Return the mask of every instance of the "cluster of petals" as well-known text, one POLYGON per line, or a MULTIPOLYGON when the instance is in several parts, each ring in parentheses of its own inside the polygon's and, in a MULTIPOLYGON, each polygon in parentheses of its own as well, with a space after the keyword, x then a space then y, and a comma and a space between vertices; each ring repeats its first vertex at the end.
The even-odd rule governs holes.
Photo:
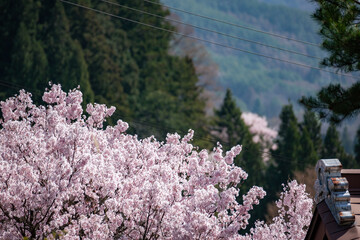
POLYGON ((274 149, 273 150, 277 148, 276 144, 274 144, 274 140, 275 140, 278 134, 277 131, 269 127, 266 118, 250 112, 245 112, 241 114, 241 117, 249 128, 250 131, 253 135, 253 141, 256 143, 260 143, 264 151, 263 157, 264 161, 270 160, 269 159, 269 155, 270 149, 274 149))
MULTIPOLYGON (((63 92, 60 85, 53 85, 42 95, 46 106, 37 106, 32 103, 30 94, 23 91, 18 95, 1 102, 2 118, 0 128, 0 239, 189 239, 239 239, 238 231, 247 226, 247 222, 250 217, 249 211, 266 195, 261 187, 254 187, 247 193, 242 194, 243 204, 236 202, 240 193, 237 186, 248 176, 243 170, 233 164, 233 159, 242 151, 239 145, 224 154, 220 145, 210 154, 205 150, 200 151, 190 143, 193 136, 193 130, 182 138, 177 134, 168 134, 165 142, 159 142, 153 137, 142 139, 126 133, 129 124, 119 120, 116 125, 103 128, 105 118, 112 115, 116 108, 98 104, 86 106, 87 114, 83 114, 82 105, 82 94, 77 88, 67 93, 63 92)), ((289 223, 294 231, 300 230, 292 226, 303 222, 297 216, 289 223)), ((283 202, 291 201, 284 194, 283 202)))
POLYGON ((268 224, 261 221, 256 222, 255 227, 250 230, 250 234, 246 235, 243 239, 275 240, 286 240, 290 239, 295 240, 301 240, 305 238, 308 227, 310 224, 312 216, 312 212, 313 200, 308 195, 305 190, 305 185, 298 184, 295 180, 293 180, 283 187, 283 191, 280 196, 280 198, 276 203, 278 209, 278 215, 272 219, 272 223, 268 224))

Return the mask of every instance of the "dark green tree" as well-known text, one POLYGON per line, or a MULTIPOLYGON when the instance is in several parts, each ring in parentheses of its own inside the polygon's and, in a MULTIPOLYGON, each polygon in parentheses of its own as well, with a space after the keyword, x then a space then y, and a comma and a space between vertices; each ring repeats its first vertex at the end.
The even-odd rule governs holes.
POLYGON ((304 160, 299 159, 300 145, 300 134, 298 126, 297 120, 294 114, 292 104, 283 106, 280 116, 281 122, 278 137, 275 141, 277 145, 277 149, 271 152, 273 156, 276 166, 277 166, 278 176, 279 177, 277 183, 278 185, 287 181, 288 179, 293 177, 293 173, 298 167, 298 165, 304 165, 300 162, 304 160))
POLYGON ((303 128, 301 132, 300 145, 299 153, 298 158, 299 161, 298 166, 299 170, 304 171, 306 167, 310 166, 314 166, 319 159, 314 147, 310 134, 306 128, 303 128))
POLYGON ((34 99, 40 99, 36 94, 39 82, 47 80, 47 59, 41 44, 36 37, 38 27, 37 22, 39 18, 39 10, 40 2, 36 0, 30 0, 28 1, 0 1, 0 20, 2 23, 0 27, 0 40, 1 44, 0 53, 0 80, 2 83, 0 86, 0 96, 4 99, 19 91, 19 86, 26 85, 34 94, 34 99))
MULTIPOLYGON (((202 88, 198 86, 198 77, 195 70, 193 62, 189 57, 169 56, 170 43, 173 38, 172 34, 129 22, 112 19, 114 27, 123 29, 126 33, 127 38, 131 40, 129 43, 129 48, 131 55, 139 69, 136 95, 134 103, 131 107, 134 113, 133 119, 139 123, 146 123, 146 125, 137 124, 137 128, 135 133, 142 137, 154 135, 159 139, 164 139, 166 132, 178 132, 184 135, 190 128, 195 130, 195 139, 207 137, 205 111, 205 99, 201 99, 202 88)), ((152 16, 137 14, 131 11, 121 8, 117 8, 117 13, 122 16, 170 30, 176 30, 168 21, 152 16)), ((122 4, 141 9, 162 16, 166 16, 170 13, 158 5, 150 4, 139 0, 134 1, 121 1, 122 4)))
MULTIPOLYGON (((10 83, 22 86, 22 85, 26 85, 30 90, 36 94, 39 87, 45 83, 47 79, 47 69, 48 67, 47 58, 43 48, 42 47, 40 42, 35 39, 34 35, 29 33, 29 31, 24 23, 20 23, 19 27, 18 32, 15 37, 11 55, 9 67, 7 70, 6 75, 9 78, 5 79, 10 83)), ((35 95, 35 99, 39 99, 39 96, 35 95)), ((11 92, 16 91, 13 88, 11 92)))
MULTIPOLYGON (((360 2, 357 0, 340 0, 336 1, 328 0, 314 0, 318 6, 313 16, 319 23, 321 27, 320 33, 324 39, 322 46, 331 54, 321 62, 325 66, 334 67, 347 72, 360 70, 360 30, 359 26, 360 22, 360 2)), ((316 97, 301 97, 300 102, 306 107, 315 111, 319 112, 321 118, 324 118, 334 123, 338 123, 345 119, 358 114, 360 107, 360 82, 357 82, 347 89, 338 84, 332 84, 323 88, 318 92, 316 97)))
POLYGON ((359 168, 360 164, 360 126, 359 129, 357 131, 355 139, 354 150, 356 163, 359 168))
MULTIPOLYGON (((119 118, 129 122, 131 127, 129 132, 138 134, 141 138, 154 135, 162 141, 168 132, 177 132, 183 135, 191 128, 195 130, 195 143, 207 148, 214 147, 213 143, 201 140, 209 136, 205 114, 205 100, 201 96, 202 92, 192 59, 184 56, 172 56, 169 52, 173 34, 114 18, 56 0, 20 0, 18 1, 0 1, 0 19, 2 23, 0 27, 0 96, 2 100, 23 88, 34 93, 38 91, 40 100, 43 89, 48 86, 48 82, 60 83, 65 91, 80 85, 86 102, 96 102, 115 106, 118 110, 108 123, 112 124, 119 118)), ((166 20, 141 14, 136 14, 128 9, 117 7, 101 1, 85 0, 76 0, 72 2, 172 30, 176 29, 166 20)), ((166 17, 170 13, 158 5, 150 4, 140 0, 129 1, 117 0, 122 4, 166 17)))
POLYGON ((315 165, 319 158, 318 156, 321 152, 322 141, 320 132, 321 128, 321 122, 317 119, 316 114, 310 111, 306 110, 303 117, 303 121, 300 125, 300 141, 299 156, 298 158, 299 162, 298 164, 299 170, 303 171, 307 167, 315 165))
POLYGON ((239 156, 235 160, 235 164, 241 167, 249 174, 249 178, 244 182, 244 189, 254 185, 261 185, 264 183, 265 167, 264 163, 262 159, 261 148, 259 144, 253 142, 253 136, 244 122, 241 117, 241 110, 237 106, 231 92, 228 88, 223 103, 220 108, 221 109, 215 111, 215 119, 214 123, 216 135, 215 136, 219 138, 220 142, 225 142, 224 149, 229 150, 233 146, 240 144, 243 145, 243 149, 239 156))
POLYGON ((191 59, 169 56, 164 58, 160 65, 154 65, 153 68, 156 72, 147 74, 148 83, 145 89, 141 92, 142 96, 138 101, 138 109, 137 118, 142 120, 152 122, 165 128, 170 128, 170 131, 179 131, 183 133, 187 132, 189 128, 196 130, 196 132, 204 126, 206 122, 204 110, 205 106, 205 101, 200 98, 201 88, 196 85, 198 79, 191 59), (156 77, 155 73, 159 74, 156 77), (160 69, 162 67, 165 69, 160 69))
POLYGON ((356 167, 356 163, 354 158, 350 155, 346 153, 341 143, 338 132, 335 125, 331 124, 328 129, 324 140, 324 146, 322 156, 322 158, 335 158, 339 159, 344 167, 345 168, 352 168, 356 167))
POLYGON ((85 102, 93 102, 94 98, 89 79, 89 75, 83 53, 80 44, 71 38, 69 23, 62 2, 55 0, 48 1, 43 1, 42 4, 40 13, 39 22, 42 26, 39 32, 39 37, 43 44, 47 57, 49 66, 48 79, 54 83, 60 83, 63 87, 66 90, 74 88, 80 85, 84 96, 85 102))
POLYGON ((332 124, 328 127, 324 141, 324 146, 322 154, 323 159, 324 158, 338 158, 342 155, 344 154, 344 150, 341 144, 341 142, 339 138, 339 134, 334 124, 332 124))
POLYGON ((353 154, 353 142, 350 138, 348 131, 348 128, 345 126, 342 132, 341 139, 342 144, 346 153, 349 154, 353 154))
MULTIPOLYGON (((234 164, 241 167, 248 173, 248 177, 244 183, 240 187, 240 192, 249 190, 249 188, 255 185, 260 186, 265 186, 265 175, 266 171, 264 162, 262 158, 262 151, 260 144, 253 142, 253 136, 250 132, 248 127, 241 117, 241 110, 238 108, 230 90, 227 89, 226 94, 220 109, 216 110, 213 125, 213 131, 214 137, 218 139, 223 144, 223 148, 225 151, 230 150, 230 148, 236 145, 242 145, 242 152, 234 159, 234 164)), ((261 205, 254 209, 253 216, 250 220, 250 225, 254 224, 254 219, 265 218, 264 213, 266 210, 266 203, 264 200, 261 205)), ((240 193, 238 201, 242 201, 241 195, 240 193)))
MULTIPOLYGON (((120 28, 116 28, 110 17, 89 10, 67 6, 66 12, 69 19, 71 36, 79 42, 83 50, 85 59, 88 66, 89 80, 93 88, 96 102, 114 106, 117 108, 117 112, 124 116, 131 115, 130 106, 130 98, 135 98, 137 85, 139 69, 131 56, 129 49, 130 42, 124 30, 120 28)), ((78 0, 77 2, 83 5, 91 7, 100 8, 104 11, 111 12, 110 5, 103 3, 78 0)), ((117 119, 113 119, 113 122, 117 119)))
POLYGON ((306 129, 309 135, 314 147, 315 152, 319 155, 321 154, 322 148, 321 126, 322 125, 320 121, 314 112, 307 110, 305 110, 303 118, 303 122, 301 124, 301 130, 306 129))

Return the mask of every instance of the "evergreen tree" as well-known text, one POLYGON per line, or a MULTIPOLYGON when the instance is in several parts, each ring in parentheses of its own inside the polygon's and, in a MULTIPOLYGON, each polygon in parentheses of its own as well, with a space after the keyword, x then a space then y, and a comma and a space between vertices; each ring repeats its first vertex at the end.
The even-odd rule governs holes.
MULTIPOLYGON (((356 0, 339 0, 335 1, 329 0, 313 0, 319 5, 313 16, 319 23, 321 27, 320 33, 324 39, 322 46, 331 54, 326 58, 322 61, 323 65, 337 68, 348 72, 360 70, 360 30, 359 26, 360 10, 360 3, 356 0)), ((350 87, 346 89, 339 84, 332 84, 323 88, 318 92, 316 97, 303 97, 300 101, 303 105, 320 113, 320 117, 325 118, 333 122, 337 123, 345 119, 358 114, 360 107, 360 82, 356 82, 350 87)))
POLYGON ((278 183, 282 183, 293 177, 293 172, 297 169, 299 164, 302 165, 302 159, 299 159, 300 145, 300 135, 297 120, 294 114, 292 104, 283 106, 280 116, 281 123, 278 137, 276 141, 277 146, 276 150, 272 151, 274 160, 277 167, 278 175, 278 183))
MULTIPOLYGON (((208 135, 204 126, 206 126, 205 109, 205 100, 200 97, 202 89, 198 85, 198 79, 192 60, 186 57, 170 56, 169 51, 170 42, 172 39, 172 34, 136 24, 123 21, 118 21, 113 19, 114 26, 125 30, 128 38, 131 55, 139 69, 139 75, 137 87, 138 92, 133 107, 135 113, 133 117, 136 121, 149 123, 151 125, 161 126, 161 128, 137 127, 136 134, 142 137, 148 136, 153 134, 159 139, 164 139, 166 132, 177 132, 184 134, 190 128, 195 130, 195 140, 197 136, 204 137, 208 135)), ((146 16, 138 14, 135 15, 130 11, 118 8, 118 14, 125 17, 171 30, 176 30, 170 23, 162 19, 151 16, 146 16)), ((170 13, 159 5, 149 4, 143 1, 136 0, 131 2, 125 1, 120 3, 162 16, 166 16, 170 13)))
MULTIPOLYGON (((249 175, 248 178, 241 186, 241 192, 247 191, 252 185, 265 186, 265 165, 262 156, 261 145, 253 142, 253 136, 250 132, 249 129, 241 117, 241 110, 238 108, 230 90, 227 89, 225 97, 219 110, 215 110, 215 115, 213 125, 213 134, 219 141, 223 143, 223 149, 226 151, 230 150, 230 147, 237 145, 242 145, 242 152, 238 155, 234 161, 234 165, 242 167, 249 175)), ((255 209, 253 213, 254 218, 250 219, 250 226, 252 226, 256 218, 265 219, 264 213, 266 210, 266 199, 263 204, 255 209)), ((240 193, 238 201, 243 201, 240 193)))
MULTIPOLYGON (((21 86, 24 85, 30 90, 36 93, 40 94, 39 87, 45 83, 47 79, 47 69, 48 67, 47 58, 43 48, 42 47, 40 42, 36 40, 34 34, 30 35, 29 31, 24 23, 20 23, 17 35, 15 37, 9 67, 7 70, 6 76, 8 76, 7 80, 11 83, 16 84, 21 86)), ((39 96, 35 96, 34 100, 40 100, 39 96)), ((16 91, 13 88, 11 92, 16 91)))
POLYGON ((306 167, 311 166, 315 166, 316 163, 319 159, 317 154, 314 148, 314 146, 309 133, 307 129, 303 128, 301 133, 300 144, 299 154, 298 158, 299 162, 298 164, 299 170, 304 171, 306 167))
MULTIPOLYGON (((138 101, 138 109, 136 117, 142 121, 147 121, 154 124, 162 126, 159 133, 159 138, 164 137, 166 128, 170 128, 170 131, 178 131, 181 133, 186 133, 190 127, 197 132, 205 132, 204 126, 206 125, 205 112, 205 101, 200 98, 201 88, 196 85, 198 79, 195 73, 195 70, 191 60, 186 58, 180 58, 173 56, 167 56, 161 65, 157 65, 153 66, 156 72, 163 75, 154 76, 154 73, 149 73, 149 77, 153 79, 153 82, 158 82, 159 79, 163 81, 162 83, 148 85, 141 93, 142 97, 138 101), (161 70, 157 68, 165 67, 161 70)), ((142 129, 142 132, 136 132, 140 135, 148 135, 152 129, 142 129)))
POLYGON ((324 141, 324 147, 323 149, 322 158, 339 158, 344 154, 344 150, 341 144, 341 142, 339 138, 339 134, 334 124, 332 124, 328 127, 324 141))
POLYGON ((215 110, 215 128, 216 136, 222 141, 226 143, 225 150, 229 150, 229 146, 239 145, 237 144, 243 145, 243 150, 239 156, 235 160, 235 164, 242 167, 242 168, 249 173, 249 178, 246 182, 244 188, 254 185, 261 185, 264 183, 265 167, 261 153, 261 148, 259 144, 253 142, 252 137, 253 137, 248 128, 245 124, 241 117, 241 110, 237 106, 231 92, 228 88, 222 105, 219 110, 215 110))
MULTIPOLYGON (((23 88, 28 89, 43 89, 48 86, 48 81, 62 84, 64 90, 80 86, 84 95, 85 103, 94 101, 114 106, 119 110, 113 116, 111 123, 120 118, 129 122, 132 127, 130 131, 144 137, 154 134, 159 140, 163 140, 168 132, 178 132, 184 135, 190 128, 195 130, 195 143, 205 147, 214 146, 206 141, 199 142, 198 138, 207 138, 209 134, 206 128, 205 99, 201 98, 202 89, 199 85, 193 62, 190 58, 169 55, 169 48, 172 34, 114 18, 63 3, 57 0, 21 0, 17 1, 0 1, 0 19, 3 23, 0 27, 0 43, 0 80, 2 84, 0 90, 0 97, 4 98, 23 88), (8 85, 14 85, 14 92, 3 86, 4 82, 8 85)), ((128 9, 113 6, 101 1, 83 0, 75 0, 74 2, 168 29, 175 30, 168 21, 151 16, 135 15, 128 9)), ((131 1, 118 1, 123 4, 166 17, 170 13, 159 5, 149 4, 139 0, 131 1)))
POLYGON ((338 132, 335 125, 331 124, 328 129, 324 140, 324 147, 322 155, 322 158, 335 158, 339 159, 344 167, 345 168, 352 168, 356 167, 356 163, 354 158, 350 155, 346 153, 341 143, 338 132))
MULTIPOLYGON (((83 50, 85 59, 88 65, 89 80, 93 88, 96 102, 116 106, 117 112, 124 116, 131 115, 129 97, 137 95, 136 91, 139 70, 136 64, 132 58, 129 49, 129 41, 124 30, 115 27, 110 17, 83 9, 71 7, 67 7, 66 10, 70 25, 70 31, 73 39, 79 41, 83 50)), ((111 10, 108 4, 79 0, 78 2, 83 5, 93 7, 100 8, 104 11, 110 12, 111 10)))
POLYGON ((308 133, 313 144, 314 149, 318 156, 319 155, 320 155, 322 150, 322 146, 321 127, 321 123, 315 113, 307 109, 306 109, 304 113, 302 125, 301 123, 301 129, 306 129, 308 133))
POLYGON ((0 85, 0 97, 5 98, 11 96, 19 90, 20 86, 25 86, 35 94, 34 97, 35 101, 40 98, 36 94, 41 95, 37 90, 39 82, 44 82, 47 78, 47 59, 41 44, 36 37, 38 28, 37 23, 39 16, 39 10, 40 2, 36 0, 2 1, 0 2, 0 20, 2 23, 0 27, 0 40, 1 44, 0 53, 0 80, 3 84, 0 85))
POLYGON ((350 139, 348 132, 348 128, 345 126, 342 133, 341 137, 341 141, 345 151, 348 154, 353 154, 353 143, 350 139))
POLYGON ((90 85, 89 78, 89 74, 87 70, 87 66, 80 45, 71 38, 69 24, 63 5, 60 1, 54 0, 47 1, 43 1, 40 13, 40 23, 42 27, 38 37, 42 40, 49 64, 49 75, 48 79, 55 83, 61 83, 64 89, 68 90, 76 87, 80 85, 86 101, 93 102, 93 92, 90 85))
POLYGON ((360 126, 359 129, 358 129, 356 134, 354 147, 355 159, 356 163, 359 168, 360 164, 360 126))
POLYGON ((299 154, 299 162, 298 164, 299 170, 303 171, 306 167, 315 165, 319 158, 318 156, 321 152, 321 146, 322 142, 320 130, 321 130, 321 123, 316 117, 315 113, 308 110, 306 110, 304 114, 303 121, 300 125, 300 133, 301 131, 299 154))

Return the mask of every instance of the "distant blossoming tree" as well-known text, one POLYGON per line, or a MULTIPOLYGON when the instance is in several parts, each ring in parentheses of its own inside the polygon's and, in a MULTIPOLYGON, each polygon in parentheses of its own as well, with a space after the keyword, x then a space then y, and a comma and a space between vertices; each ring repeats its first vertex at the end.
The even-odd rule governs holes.
POLYGON ((47 106, 36 106, 32 103, 31 95, 22 90, 18 95, 1 103, 2 117, 0 124, 0 239, 258 239, 268 239, 277 231, 278 239, 302 239, 310 220, 312 202, 308 197, 303 187, 292 181, 285 190, 278 203, 280 214, 270 226, 259 221, 247 236, 238 235, 239 229, 246 227, 250 216, 249 211, 266 195, 262 188, 255 186, 242 196, 242 205, 237 202, 239 184, 247 178, 247 173, 233 164, 233 158, 241 152, 241 146, 236 146, 224 154, 220 145, 214 149, 211 159, 206 150, 199 151, 189 142, 193 136, 192 130, 182 138, 177 134, 168 134, 165 142, 159 142, 152 137, 139 140, 134 136, 125 133, 129 124, 119 120, 115 126, 109 126, 103 129, 104 120, 115 112, 115 108, 97 104, 87 106, 87 116, 83 115, 82 103, 82 93, 76 89, 66 93, 62 91, 60 85, 52 85, 51 89, 44 92, 43 99, 47 106))
POLYGON ((249 112, 245 112, 241 114, 241 116, 245 123, 249 128, 250 132, 254 135, 253 140, 256 143, 260 143, 264 151, 263 158, 266 162, 269 158, 270 149, 276 149, 276 144, 274 144, 274 140, 275 140, 278 134, 277 131, 276 131, 268 126, 268 123, 265 117, 262 117, 254 113, 249 112))

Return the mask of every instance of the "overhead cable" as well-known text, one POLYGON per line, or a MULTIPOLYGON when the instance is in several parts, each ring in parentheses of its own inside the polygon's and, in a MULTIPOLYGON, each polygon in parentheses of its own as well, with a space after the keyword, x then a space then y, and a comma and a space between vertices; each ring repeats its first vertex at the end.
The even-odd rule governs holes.
POLYGON ((299 66, 301 67, 313 69, 341 76, 351 77, 349 78, 358 79, 353 76, 349 74, 342 74, 336 71, 333 71, 321 68, 308 65, 302 63, 296 62, 291 61, 274 57, 263 54, 250 51, 235 47, 229 46, 228 45, 212 41, 196 37, 181 33, 171 30, 159 27, 149 24, 130 19, 103 11, 75 3, 64 0, 58 0, 64 3, 79 7, 85 9, 99 13, 115 18, 116 18, 141 25, 149 27, 155 29, 167 32, 185 37, 204 42, 214 45, 219 46, 233 50, 242 52, 278 61, 290 64, 299 66))
POLYGON ((322 60, 322 58, 302 53, 296 51, 290 50, 275 46, 266 44, 260 42, 247 39, 236 36, 206 28, 187 23, 174 19, 165 17, 155 14, 138 9, 127 6, 121 4, 106 0, 99 0, 106 3, 107 3, 111 5, 117 6, 134 11, 156 17, 157 18, 164 19, 168 21, 177 23, 182 25, 189 26, 194 28, 224 36, 243 41, 275 49, 290 53, 299 55, 315 59, 322 60))
POLYGON ((308 45, 319 47, 321 47, 321 45, 319 44, 301 40, 296 39, 281 35, 257 29, 242 25, 229 22, 219 19, 207 16, 202 15, 188 11, 173 7, 163 4, 155 2, 148 0, 144 0, 142 1, 157 5, 180 12, 206 19, 210 20, 229 25, 236 27, 241 28, 260 33, 265 34, 284 39, 308 45))

